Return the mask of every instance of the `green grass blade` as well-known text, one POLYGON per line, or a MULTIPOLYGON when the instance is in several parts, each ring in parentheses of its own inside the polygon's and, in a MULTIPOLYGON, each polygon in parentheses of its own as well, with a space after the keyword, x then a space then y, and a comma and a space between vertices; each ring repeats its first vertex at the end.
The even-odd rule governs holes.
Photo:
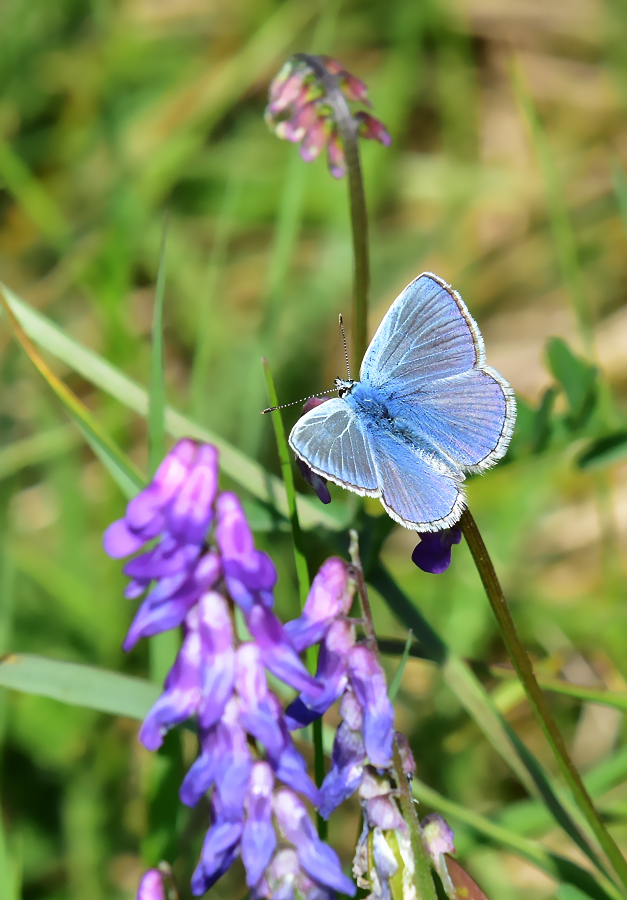
MULTIPOLYGON (((584 687, 553 678, 549 678, 537 675, 538 683, 543 689, 576 698, 585 702, 590 702, 608 706, 627 713, 627 692, 621 693, 584 687)), ((516 679, 515 673, 511 670, 502 668, 498 666, 490 666, 490 673, 500 679, 516 679)))
POLYGON ((81 438, 72 425, 64 425, 17 441, 0 448, 0 480, 11 476, 28 466, 39 464, 64 453, 81 443, 81 438))
POLYGON ((32 174, 24 162, 13 150, 10 145, 0 138, 0 181, 39 230, 59 249, 67 248, 71 231, 69 224, 46 190, 32 174))
POLYGON ((512 82, 515 95, 523 116, 527 123, 533 146, 541 168, 545 189, 548 214, 561 276, 568 293, 572 307, 578 322, 581 338, 589 356, 593 357, 593 323, 586 289, 578 256, 577 244, 562 185, 551 147, 520 65, 514 65, 512 72, 512 82))
POLYGON ((452 820, 456 820, 468 826, 478 835, 489 840, 493 844, 516 854, 526 859, 558 881, 569 883, 583 890, 586 895, 597 900, 619 900, 624 896, 611 881, 603 876, 596 876, 569 859, 545 849, 541 844, 523 837, 495 823, 483 816, 442 796, 415 777, 412 781, 412 790, 415 797, 452 820))
POLYGON ((98 668, 56 660, 30 654, 9 654, 0 660, 0 686, 14 690, 45 697, 66 703, 121 716, 142 720, 161 693, 160 685, 141 679, 98 668))
POLYGON ((619 161, 615 159, 612 166, 612 170, 614 187, 618 203, 620 214, 625 232, 627 235, 627 175, 619 161))
POLYGON ((165 455, 165 432, 164 419, 165 397, 163 318, 163 308, 166 272, 166 246, 169 215, 167 211, 164 220, 159 256, 157 281, 155 295, 152 328, 152 347, 148 415, 148 467, 150 477, 154 474, 165 455))
MULTIPOLYGON (((295 562, 299 589, 300 607, 302 609, 309 593, 310 583, 308 568, 303 546, 303 542, 296 501, 296 492, 291 464, 290 453, 280 410, 275 409, 271 414, 286 494, 289 520, 291 524, 295 562)), ((271 406, 278 406, 278 400, 274 383, 268 362, 264 357, 262 362, 271 406)))
POLYGON ((440 666, 444 680, 494 748, 504 760, 531 796, 542 799, 557 822, 596 865, 596 853, 583 835, 549 777, 540 764, 527 748, 523 749, 487 692, 465 661, 452 652, 442 639, 429 625, 418 610, 404 594, 384 567, 379 564, 370 575, 369 582, 378 591, 394 613, 406 627, 412 629, 424 658, 432 660, 440 666))
POLYGON ((391 703, 394 703, 402 682, 403 675, 405 667, 410 655, 411 646, 414 639, 411 628, 408 632, 407 639, 396 671, 388 689, 388 695, 391 703))
MULTIPOLYGON (((80 344, 18 297, 14 292, 0 283, 0 289, 27 335, 36 343, 64 362, 91 383, 143 417, 147 416, 148 406, 147 391, 97 354, 80 344)), ((213 443, 220 452, 220 464, 222 471, 254 496, 275 508, 287 517, 287 501, 283 484, 279 479, 264 470, 260 465, 223 439, 170 407, 165 408, 166 431, 175 439, 186 436, 213 443)), ((337 504, 331 509, 306 497, 298 496, 297 503, 301 525, 306 528, 322 525, 336 531, 346 527, 349 512, 347 507, 337 504)))
POLYGON ((102 429, 93 415, 73 393, 62 380, 57 377, 39 354, 26 334, 6 299, 0 293, 0 304, 14 337, 60 400, 73 420, 78 426, 94 452, 101 460, 127 498, 133 496, 145 485, 145 479, 139 471, 102 429))
POLYGON ((241 197, 247 173, 242 161, 238 160, 231 172, 224 196, 217 224, 208 264, 204 288, 199 305, 198 332, 190 380, 190 405, 193 418, 200 422, 205 422, 208 397, 207 384, 211 350, 213 345, 211 315, 215 308, 215 302, 221 273, 224 267, 228 247, 236 222, 235 216, 241 197))

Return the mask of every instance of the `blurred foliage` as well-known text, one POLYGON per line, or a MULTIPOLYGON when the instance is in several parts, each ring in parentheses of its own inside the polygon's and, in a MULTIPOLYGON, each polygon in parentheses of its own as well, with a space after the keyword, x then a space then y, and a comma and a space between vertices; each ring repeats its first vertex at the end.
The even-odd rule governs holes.
MULTIPOLYGON (((627 130, 627 13, 622 3, 453 0, 326 0, 325 4, 291 0, 3 0, 0 17, 0 278, 30 303, 145 386, 150 380, 151 327, 164 209, 170 210, 164 306, 166 399, 279 475, 272 425, 258 413, 268 403, 260 356, 268 358, 282 403, 327 388, 344 367, 336 313, 350 310, 350 239, 345 184, 330 179, 323 160, 308 166, 266 130, 262 115, 268 82, 291 51, 330 52, 369 84, 374 110, 393 134, 393 147, 362 146, 371 225, 373 277, 371 331, 401 288, 422 270, 435 271, 459 289, 483 330, 489 362, 508 378, 519 396, 519 420, 510 453, 498 470, 470 481, 468 495, 538 670, 584 686, 626 691, 627 415, 627 130)), ((0 837, 0 895, 35 900, 122 900, 133 896, 141 867, 163 853, 174 860, 185 885, 207 814, 177 806, 173 786, 194 755, 193 738, 185 733, 171 752, 152 758, 135 742, 137 723, 24 694, 0 695, 3 833, 0 837)), ((123 658, 119 645, 133 611, 122 596, 123 576, 101 551, 101 531, 123 509, 124 497, 3 327, 0 333, 0 647, 144 675, 150 670, 145 646, 123 658)), ((464 709, 450 682, 432 662, 409 659, 397 699, 399 726, 411 739, 422 781, 451 800, 579 862, 581 855, 522 787, 464 709)), ((455 548, 453 566, 443 577, 423 575, 409 561, 416 537, 400 529, 377 528, 378 504, 367 504, 374 543, 386 532, 382 558, 413 603, 456 653, 491 665, 506 658, 466 547, 455 548)), ((551 694, 552 709, 623 848, 627 851, 627 801, 622 714, 617 710, 551 694)), ((461 859, 492 900, 579 897, 462 820, 451 815, 461 859)), ((49 356, 49 363, 144 471, 148 460, 147 423, 49 356)), ((512 728, 549 770, 555 766, 517 684, 481 676, 512 728)), ((290 537, 282 530, 257 535, 279 568, 278 606, 285 616, 297 610, 298 594, 290 537)), ((358 827, 357 810, 349 804, 331 820, 330 838, 348 860, 358 827)), ((379 634, 404 639, 406 631, 379 596, 372 599, 379 634)), ((216 899, 243 895, 237 870, 210 892, 216 899)), ((310 556, 327 554, 330 538, 316 531, 310 556)), ((351 502, 334 488, 334 505, 351 502)))

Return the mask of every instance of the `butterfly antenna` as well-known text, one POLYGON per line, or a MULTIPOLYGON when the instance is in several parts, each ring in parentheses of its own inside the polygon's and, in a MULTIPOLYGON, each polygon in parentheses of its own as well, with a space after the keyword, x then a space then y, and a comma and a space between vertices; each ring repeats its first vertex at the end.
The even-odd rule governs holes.
POLYGON ((285 404, 277 406, 270 407, 262 410, 260 414, 264 414, 283 409, 299 403, 302 403, 322 395, 332 393, 338 390, 335 387, 326 391, 318 392, 318 393, 302 399, 285 404))
POLYGON ((339 314, 339 325, 341 330, 344 348, 348 376, 348 380, 352 381, 350 370, 349 356, 348 351, 347 341, 343 324, 343 319, 342 314, 339 314))

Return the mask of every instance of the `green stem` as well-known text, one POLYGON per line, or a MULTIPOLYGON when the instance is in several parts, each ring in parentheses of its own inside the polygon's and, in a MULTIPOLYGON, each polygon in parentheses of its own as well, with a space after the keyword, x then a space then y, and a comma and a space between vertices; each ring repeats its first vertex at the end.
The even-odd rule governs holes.
POLYGON ((166 245, 169 220, 169 211, 166 210, 162 231, 152 325, 152 347, 149 404, 148 413, 149 475, 153 476, 165 455, 165 427, 164 418, 165 396, 163 322, 163 310, 166 268, 166 245))
POLYGON ((405 776, 397 740, 395 738, 393 746, 393 763, 396 781, 399 788, 401 810, 409 829, 411 845, 415 864, 415 883, 418 900, 438 900, 431 872, 429 858, 422 841, 420 825, 414 802, 407 777, 405 776))
MULTIPOLYGON (((401 810, 410 834, 410 839, 415 866, 414 882, 417 900, 438 900, 431 873, 429 858, 422 842, 420 825, 407 778, 404 771, 396 737, 393 744, 393 766, 394 776, 399 790, 401 810)), ((359 552, 358 534, 353 528, 350 532, 350 541, 349 552, 356 580, 363 616, 363 626, 369 645, 380 661, 380 657, 368 594, 359 552)))
POLYGON ((311 66, 324 89, 327 102, 332 107, 339 134, 343 145, 347 167, 352 238, 353 242, 353 321, 352 374, 354 378, 358 378, 362 360, 366 352, 368 340, 367 331, 369 281, 369 252, 367 211, 358 142, 358 125, 351 113, 349 105, 340 87, 338 78, 328 72, 317 57, 304 54, 297 54, 311 66))
POLYGON ((519 638, 495 570, 482 537, 470 512, 467 508, 462 515, 460 524, 493 610, 510 659, 524 687, 534 714, 550 745, 559 767, 567 782, 577 803, 624 886, 627 887, 627 864, 619 848, 607 829, 568 753, 564 740, 552 716, 546 699, 535 678, 529 658, 519 638))
MULTIPOLYGON (((272 418, 280 463, 286 493, 288 512, 292 533, 292 539, 299 590, 301 610, 306 601, 311 586, 296 503, 296 493, 287 440, 280 410, 276 409, 272 413, 272 418)), ((322 719, 318 719, 312 724, 314 753, 314 767, 316 783, 319 788, 325 776, 322 724, 322 719)), ((278 406, 278 400, 273 379, 267 360, 263 357, 262 362, 271 406, 278 406)), ((317 647, 309 647, 306 655, 309 671, 314 675, 317 668, 317 647)), ((318 815, 318 831, 321 838, 327 838, 327 822, 318 815)))

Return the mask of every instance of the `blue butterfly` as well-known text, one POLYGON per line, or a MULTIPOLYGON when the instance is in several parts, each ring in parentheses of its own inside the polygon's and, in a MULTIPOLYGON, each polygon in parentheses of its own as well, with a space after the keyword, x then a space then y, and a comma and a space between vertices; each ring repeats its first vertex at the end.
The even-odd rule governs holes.
POLYGON ((288 440, 293 450, 315 473, 357 494, 379 498, 387 513, 404 527, 418 531, 437 531, 457 523, 466 504, 463 485, 466 472, 483 472, 505 455, 514 427, 516 411, 513 389, 497 371, 485 365, 485 350, 480 331, 459 294, 437 276, 424 272, 408 285, 391 306, 373 338, 362 363, 359 381, 335 379, 339 396, 309 411, 295 425, 288 440))

